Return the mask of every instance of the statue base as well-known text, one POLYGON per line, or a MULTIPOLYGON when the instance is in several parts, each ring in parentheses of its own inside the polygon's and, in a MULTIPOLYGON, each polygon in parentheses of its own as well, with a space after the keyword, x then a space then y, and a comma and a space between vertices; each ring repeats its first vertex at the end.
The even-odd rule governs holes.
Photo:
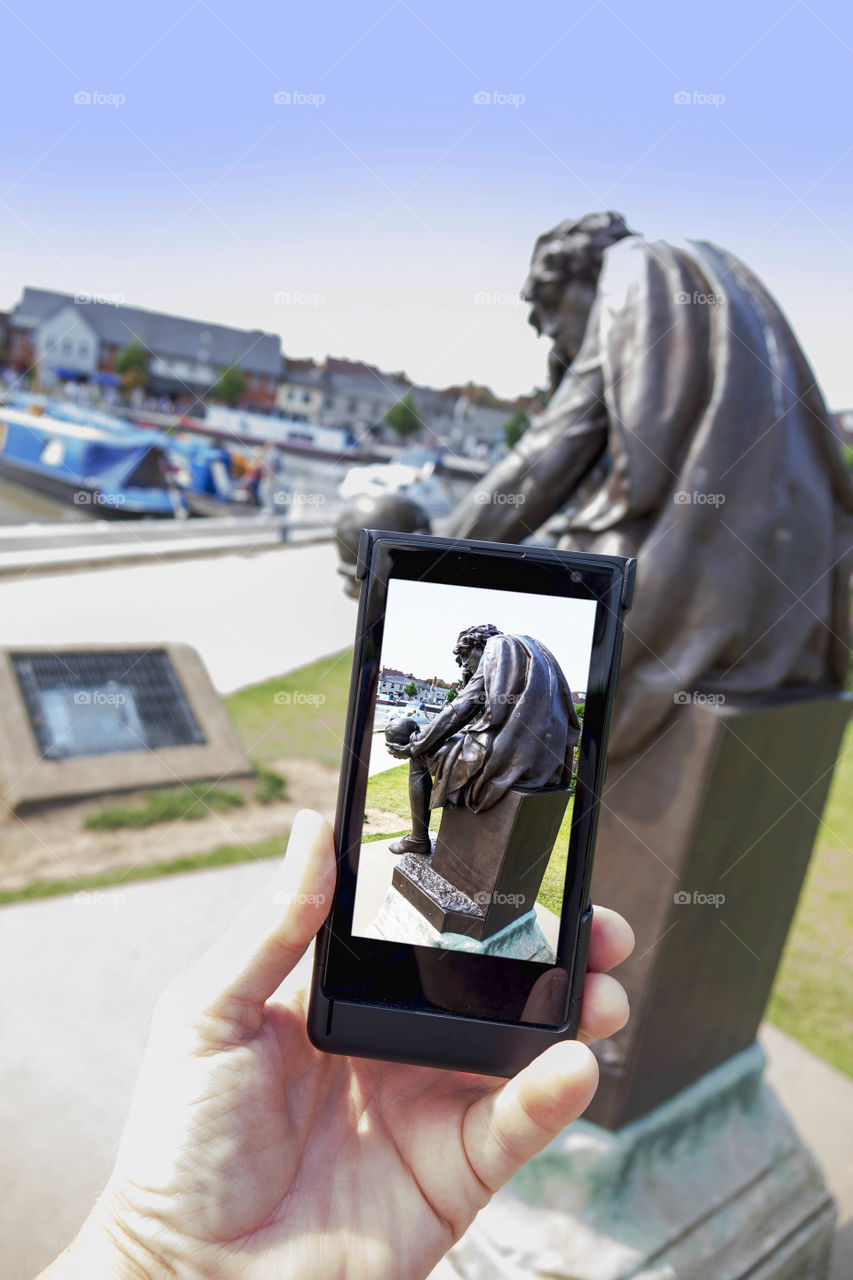
POLYGON ((381 910, 367 931, 367 936, 392 941, 478 954, 499 956, 521 960, 532 960, 552 965, 556 958, 537 921, 534 909, 485 940, 478 940, 461 933, 439 931, 410 903, 392 886, 387 893, 381 910))
POLYGON ((850 696, 807 689, 714 704, 692 695, 688 703, 676 706, 667 727, 639 754, 610 762, 599 826, 591 898, 624 914, 636 932, 636 949, 617 973, 628 994, 632 1015, 625 1029, 595 1048, 601 1069, 600 1087, 587 1114, 598 1124, 617 1131, 753 1044, 771 989, 811 853, 851 705, 850 696))
POLYGON ((444 807, 431 856, 406 854, 393 871, 392 886, 439 932, 463 934, 480 942, 493 937, 533 911, 539 891, 568 803, 570 791, 560 787, 530 792, 511 789, 490 809, 475 813, 462 806, 444 807))
POLYGON ((836 1211, 812 1157, 800 1141, 772 1091, 762 1080, 764 1055, 756 1043, 640 1119, 613 1133, 581 1120, 572 1125, 500 1190, 433 1274, 431 1280, 609 1280, 691 1280, 709 1277, 742 1280, 821 1280, 826 1275, 836 1211))

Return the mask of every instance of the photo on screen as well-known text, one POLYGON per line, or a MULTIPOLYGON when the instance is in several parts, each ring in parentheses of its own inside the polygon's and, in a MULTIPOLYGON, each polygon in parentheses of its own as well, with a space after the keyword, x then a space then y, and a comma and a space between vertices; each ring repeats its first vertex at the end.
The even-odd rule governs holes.
POLYGON ((555 963, 569 847, 578 755, 590 663, 596 603, 591 600, 398 579, 390 579, 370 747, 369 772, 352 929, 356 936, 549 964, 555 963))

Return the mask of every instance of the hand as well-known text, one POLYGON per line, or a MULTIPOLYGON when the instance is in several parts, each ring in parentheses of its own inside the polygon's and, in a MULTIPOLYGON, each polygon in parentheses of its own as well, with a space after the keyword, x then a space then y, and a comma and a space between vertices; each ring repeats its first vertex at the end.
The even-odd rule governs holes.
MULTIPOLYGON (((306 993, 278 988, 309 945, 324 917, 336 883, 331 830, 318 815, 305 810, 297 816, 284 862, 269 884, 213 948, 161 996, 114 1172, 98 1205, 77 1240, 44 1276, 131 1280, 238 1280, 324 1280, 411 1280, 426 1276, 500 1185, 586 1108, 597 1086, 597 1067, 591 1051, 580 1041, 559 1042, 510 1082, 455 1072, 328 1055, 316 1050, 306 1037, 306 993)), ((631 929, 616 913, 596 908, 582 1015, 583 1039, 600 1038, 620 1029, 628 1017, 625 993, 606 971, 627 957, 634 943, 631 929)))
POLYGON ((401 746, 386 744, 387 750, 389 754, 398 759, 410 759, 412 755, 411 748, 411 744, 408 743, 401 746))

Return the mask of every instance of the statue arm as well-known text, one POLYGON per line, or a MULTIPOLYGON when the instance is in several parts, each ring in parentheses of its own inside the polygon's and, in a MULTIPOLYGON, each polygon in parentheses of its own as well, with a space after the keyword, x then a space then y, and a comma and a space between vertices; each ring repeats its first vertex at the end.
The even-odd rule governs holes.
POLYGON ((413 756, 420 755, 433 750, 465 724, 474 718, 482 709, 485 699, 485 679, 478 671, 468 682, 453 701, 444 708, 434 720, 410 740, 411 752, 413 756))
POLYGON ((603 452, 607 441, 607 413, 603 398, 603 378, 599 359, 584 359, 579 354, 538 423, 530 427, 514 450, 485 476, 458 507, 442 530, 446 536, 482 538, 516 543, 529 535, 568 501, 575 489, 603 452))

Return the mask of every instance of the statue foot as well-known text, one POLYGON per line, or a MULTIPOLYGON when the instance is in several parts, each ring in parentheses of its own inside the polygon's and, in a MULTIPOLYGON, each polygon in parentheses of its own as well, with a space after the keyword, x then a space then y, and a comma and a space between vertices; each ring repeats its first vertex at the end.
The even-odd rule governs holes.
POLYGON ((428 856, 432 853, 430 840, 421 840, 415 839, 412 835, 408 835, 401 838, 390 843, 388 847, 391 852, 396 855, 411 854, 416 854, 424 856, 428 856))

